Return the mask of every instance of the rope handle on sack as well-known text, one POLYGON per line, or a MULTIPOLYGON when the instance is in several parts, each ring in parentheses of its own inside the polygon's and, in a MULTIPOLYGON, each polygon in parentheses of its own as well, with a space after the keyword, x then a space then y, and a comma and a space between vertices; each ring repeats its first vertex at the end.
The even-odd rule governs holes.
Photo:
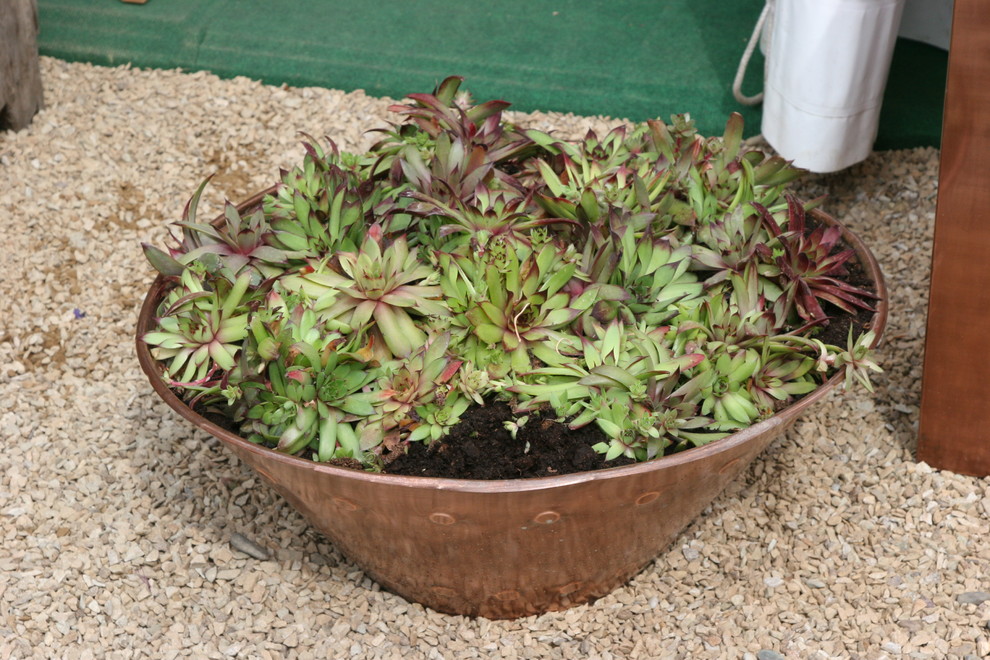
POLYGON ((735 100, 740 104, 750 106, 759 104, 763 98, 763 92, 750 96, 745 96, 742 92, 742 84, 752 55, 758 41, 771 8, 771 0, 767 0, 759 17, 749 41, 740 61, 733 83, 732 89, 735 100))

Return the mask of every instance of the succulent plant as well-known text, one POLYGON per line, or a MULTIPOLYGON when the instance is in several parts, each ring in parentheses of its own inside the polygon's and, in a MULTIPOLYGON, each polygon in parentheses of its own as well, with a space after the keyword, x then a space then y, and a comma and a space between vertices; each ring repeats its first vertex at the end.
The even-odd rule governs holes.
POLYGON ((161 306, 162 312, 156 320, 158 329, 145 335, 143 340, 153 347, 152 354, 158 361, 166 362, 165 375, 177 386, 181 384, 201 385, 212 375, 218 371, 226 372, 234 369, 241 342, 246 338, 249 316, 243 305, 250 281, 250 274, 243 274, 232 283, 221 277, 213 278, 212 287, 207 285, 202 273, 193 268, 187 268, 182 271, 179 283, 171 289, 161 306))
POLYGON ((793 196, 787 196, 786 232, 769 210, 756 204, 764 224, 772 236, 771 240, 759 246, 758 250, 778 267, 786 299, 801 318, 810 323, 827 323, 828 317, 818 300, 826 301, 847 312, 854 313, 857 308, 873 312, 873 308, 865 299, 876 298, 873 293, 839 279, 847 274, 844 266, 854 255, 854 251, 848 248, 833 254, 842 234, 837 227, 816 227, 809 232, 806 226, 804 208, 793 196))
POLYGON ((190 402, 222 412, 252 441, 321 461, 350 460, 377 470, 412 442, 437 442, 476 407, 494 400, 508 401, 520 415, 506 426, 514 434, 534 414, 551 414, 574 428, 595 425, 606 438, 593 446, 608 459, 623 456, 643 460, 699 446, 766 418, 842 369, 848 384, 872 388, 874 334, 851 323, 856 311, 872 309, 873 292, 848 282, 846 268, 854 254, 842 244, 839 229, 809 224, 805 206, 786 194, 786 186, 801 173, 781 159, 743 148, 741 117, 732 115, 722 136, 702 139, 686 115, 568 141, 505 121, 503 100, 474 105, 457 78, 447 78, 430 94, 416 94, 393 108, 399 119, 366 154, 354 155, 306 137, 302 164, 280 173, 279 181, 259 206, 241 211, 229 203, 216 224, 202 224, 194 218, 206 181, 192 195, 169 247, 143 249, 166 283, 153 330, 144 336, 168 381, 190 402), (826 323, 850 323, 846 346, 827 345, 817 334, 826 323))
POLYGON ((145 243, 143 247, 148 260, 161 272, 176 276, 182 274, 186 265, 197 263, 214 271, 226 268, 229 276, 235 276, 246 269, 252 271, 252 279, 256 285, 263 279, 278 274, 293 255, 290 251, 275 246, 275 232, 260 208, 244 218, 229 201, 225 206, 223 224, 218 226, 196 222, 197 209, 201 194, 209 181, 209 177, 202 183, 185 207, 182 221, 176 224, 182 231, 182 238, 178 247, 167 252, 145 243))
POLYGON ((545 366, 524 374, 520 382, 508 389, 524 397, 520 410, 532 410, 544 403, 551 405, 561 418, 569 418, 570 428, 578 428, 593 422, 611 439, 603 451, 610 459, 622 454, 634 458, 658 456, 666 439, 658 423, 664 411, 650 395, 661 381, 673 380, 689 371, 705 358, 700 354, 684 354, 675 356, 668 345, 666 328, 661 327, 648 331, 638 328, 626 328, 620 320, 613 320, 606 328, 595 324, 593 337, 581 337, 579 342, 565 339, 554 342, 547 341, 534 348, 533 353, 545 366))
POLYGON ((303 272, 287 275, 280 280, 287 290, 301 292, 315 299, 315 308, 321 317, 335 320, 353 329, 366 328, 373 322, 373 329, 382 339, 392 355, 404 359, 425 343, 427 334, 413 320, 412 316, 446 316, 450 311, 440 299, 441 289, 437 283, 438 275, 411 252, 405 237, 400 237, 386 245, 380 225, 373 225, 368 230, 358 251, 338 253, 330 264, 323 259, 303 272))

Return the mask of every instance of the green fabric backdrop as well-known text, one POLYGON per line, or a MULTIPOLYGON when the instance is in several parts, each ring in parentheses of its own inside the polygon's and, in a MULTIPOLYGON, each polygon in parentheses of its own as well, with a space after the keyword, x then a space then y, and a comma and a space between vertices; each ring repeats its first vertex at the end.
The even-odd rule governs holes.
MULTIPOLYGON (((762 0, 509 0, 469 3, 450 0, 379 0, 371 2, 332 0, 151 0, 143 6, 113 0, 39 0, 41 54, 104 65, 129 63, 139 67, 205 69, 225 77, 242 75, 276 84, 329 87, 397 97, 413 91, 426 91, 446 75, 461 74, 477 99, 506 98, 519 110, 556 110, 641 120, 681 112, 691 113, 703 134, 719 134, 730 111, 742 111, 749 135, 760 132, 760 109, 740 108, 731 95, 731 84, 738 61, 763 4, 762 0)), ((947 57, 944 51, 919 43, 900 40, 896 49, 876 147, 882 149, 939 144, 947 57)), ((754 94, 762 83, 763 58, 755 54, 744 91, 754 94)))

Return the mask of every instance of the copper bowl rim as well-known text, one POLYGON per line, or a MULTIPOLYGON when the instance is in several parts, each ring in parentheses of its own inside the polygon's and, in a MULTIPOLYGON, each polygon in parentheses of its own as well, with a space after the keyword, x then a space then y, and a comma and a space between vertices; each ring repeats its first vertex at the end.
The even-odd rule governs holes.
MULTIPOLYGON (((190 408, 170 389, 161 376, 161 370, 141 337, 149 331, 156 307, 165 289, 165 277, 159 274, 150 287, 139 313, 135 338, 137 357, 154 390, 167 405, 187 420, 238 451, 253 454, 265 460, 280 462, 289 467, 325 474, 329 477, 365 482, 376 482, 398 487, 457 491, 475 493, 520 492, 558 488, 599 480, 617 479, 671 467, 717 455, 791 423, 808 408, 814 405, 843 382, 843 373, 837 373, 811 393, 762 422, 705 445, 648 461, 622 466, 556 476, 499 480, 482 480, 396 475, 369 472, 323 464, 255 444, 211 422, 190 408)), ((876 333, 873 345, 878 346, 888 318, 888 296, 881 269, 873 254, 861 239, 830 215, 814 209, 811 214, 822 221, 839 227, 845 240, 855 251, 876 287, 877 302, 876 311, 868 327, 876 333)), ((265 195, 273 191, 274 187, 258 193, 237 206, 241 212, 257 207, 265 195)))

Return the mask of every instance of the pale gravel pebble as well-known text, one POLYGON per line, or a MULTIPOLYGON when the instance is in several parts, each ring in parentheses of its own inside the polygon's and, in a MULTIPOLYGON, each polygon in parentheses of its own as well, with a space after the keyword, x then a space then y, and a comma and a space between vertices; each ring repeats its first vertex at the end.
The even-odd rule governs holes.
POLYGON ((990 593, 979 591, 969 591, 958 595, 956 598, 957 602, 964 604, 970 604, 979 605, 989 600, 990 600, 990 593))
POLYGON ((269 559, 270 554, 265 547, 239 533, 236 532, 230 535, 230 547, 258 560, 265 560, 269 559))
MULTIPOLYGON (((237 201, 271 184, 280 166, 292 166, 302 157, 297 131, 333 136, 343 149, 361 149, 374 139, 361 130, 386 118, 388 101, 330 90, 267 87, 244 78, 222 80, 205 73, 102 68, 42 58, 47 106, 23 132, 0 134, 0 203, 5 211, 0 264, 0 428, 6 467, 0 471, 0 658, 543 658, 753 658, 759 648, 790 658, 961 658, 990 656, 987 604, 960 606, 956 595, 987 589, 990 481, 944 473, 913 462, 939 152, 933 148, 881 153, 841 174, 809 177, 801 186, 803 197, 830 194, 825 206, 870 242, 889 278, 891 317, 875 392, 836 393, 769 448, 673 545, 688 550, 666 552, 629 584, 591 605, 522 620, 496 622, 437 614, 379 589, 234 457, 158 402, 134 359, 132 334, 139 305, 153 276, 138 247, 141 240, 160 244, 201 177, 218 172, 204 202, 204 219, 219 209, 225 196, 237 201), (273 551, 267 562, 244 557, 227 543, 235 530, 273 551)), ((613 125, 609 120, 539 113, 519 120, 571 136, 613 125)))

